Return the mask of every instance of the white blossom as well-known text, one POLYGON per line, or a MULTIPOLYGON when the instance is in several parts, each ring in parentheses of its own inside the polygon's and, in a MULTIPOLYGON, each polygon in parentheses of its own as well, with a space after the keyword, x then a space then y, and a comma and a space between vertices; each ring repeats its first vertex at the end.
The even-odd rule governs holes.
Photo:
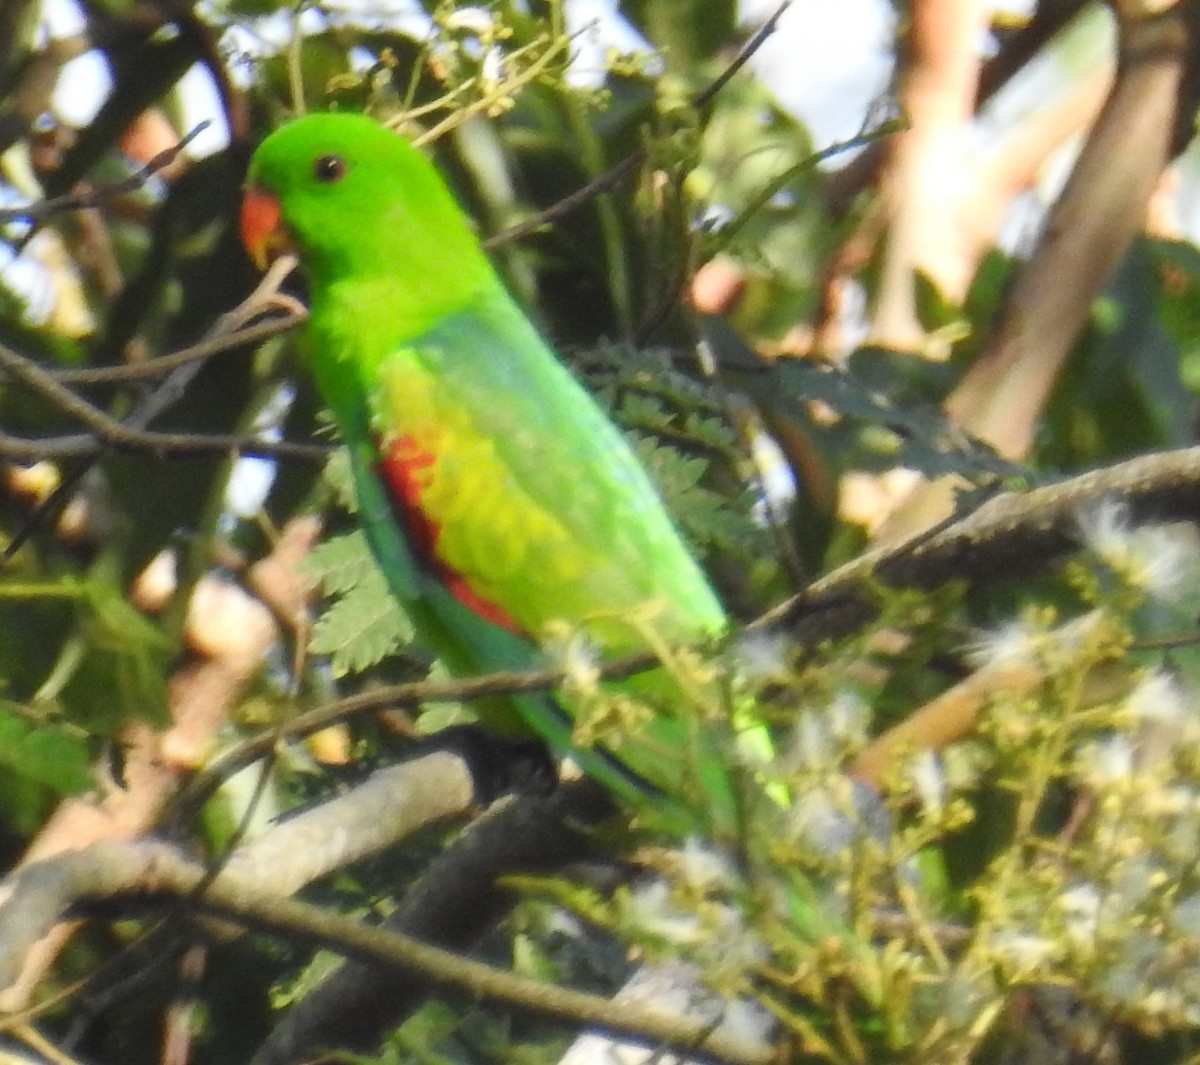
POLYGON ((1080 512, 1078 524, 1085 545, 1120 576, 1149 595, 1168 600, 1176 600, 1196 583, 1200 553, 1200 535, 1190 523, 1150 524, 1134 525, 1127 505, 1119 500, 1107 499, 1080 512))

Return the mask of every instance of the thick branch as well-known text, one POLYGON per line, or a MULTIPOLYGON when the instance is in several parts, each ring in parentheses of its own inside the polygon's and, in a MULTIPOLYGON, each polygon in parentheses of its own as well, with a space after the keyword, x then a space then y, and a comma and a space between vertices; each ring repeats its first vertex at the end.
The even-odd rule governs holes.
POLYGON ((220 872, 222 877, 257 885, 259 891, 289 896, 318 879, 397 844, 422 827, 469 811, 474 799, 474 785, 469 768, 463 759, 443 749, 377 770, 353 788, 317 805, 306 808, 235 850, 220 872))
POLYGON ((1041 567, 1078 545, 1078 520, 1083 509, 1112 497, 1127 502, 1136 521, 1200 520, 1200 446, 1140 457, 1029 492, 1006 492, 985 502, 969 514, 932 533, 920 535, 870 551, 813 583, 807 590, 763 616, 755 626, 781 625, 802 642, 813 642, 850 632, 872 615, 874 609, 864 587, 870 579, 899 587, 931 587, 953 580, 987 581, 1006 578, 1041 567))
MULTIPOLYGON (((607 795, 591 780, 560 786, 551 796, 514 798, 494 806, 430 864, 385 925, 389 928, 453 951, 468 952, 511 909, 516 897, 500 885, 502 877, 515 873, 553 875, 592 855, 592 843, 584 828, 609 818, 614 810, 607 795)), ((424 973, 415 969, 381 980, 376 966, 350 961, 334 972, 288 1014, 256 1055, 254 1065, 286 1065, 310 1058, 319 1047, 358 1048, 373 1052, 383 1033, 399 1024, 435 992, 424 973)))
POLYGON ((395 932, 373 928, 295 900, 265 896, 253 885, 223 875, 209 882, 207 870, 162 844, 103 844, 25 868, 8 880, 0 912, 0 979, 12 979, 31 943, 70 909, 86 904, 122 902, 167 903, 183 912, 216 917, 283 938, 329 949, 378 967, 402 973, 418 970, 430 987, 512 1007, 525 1012, 693 1053, 698 1047, 709 1057, 731 1062, 755 1063, 768 1060, 763 1054, 752 1054, 728 1039, 708 1035, 707 1026, 648 1008, 624 1007, 617 1012, 608 1000, 515 976, 441 950, 395 932))

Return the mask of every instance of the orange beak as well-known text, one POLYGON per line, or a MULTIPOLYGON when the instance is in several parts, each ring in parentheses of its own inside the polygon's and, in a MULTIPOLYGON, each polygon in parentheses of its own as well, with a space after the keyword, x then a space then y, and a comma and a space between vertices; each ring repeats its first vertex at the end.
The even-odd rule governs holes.
POLYGON ((275 196, 259 188, 250 187, 245 193, 240 214, 240 231, 243 242, 251 259, 260 270, 264 270, 273 258, 284 251, 291 250, 291 242, 282 223, 280 204, 275 196))

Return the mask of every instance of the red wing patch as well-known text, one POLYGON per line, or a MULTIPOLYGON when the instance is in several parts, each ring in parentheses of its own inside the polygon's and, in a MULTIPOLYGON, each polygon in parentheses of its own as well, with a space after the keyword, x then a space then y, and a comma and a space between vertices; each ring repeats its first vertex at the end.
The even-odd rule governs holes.
POLYGON ((423 448, 414 437, 406 434, 398 437, 386 448, 377 470, 398 507, 410 541, 419 557, 457 600, 481 618, 516 634, 522 634, 521 628, 499 605, 477 593, 469 584, 465 576, 446 564, 436 553, 440 527, 421 505, 421 496, 431 483, 437 463, 437 455, 423 448))

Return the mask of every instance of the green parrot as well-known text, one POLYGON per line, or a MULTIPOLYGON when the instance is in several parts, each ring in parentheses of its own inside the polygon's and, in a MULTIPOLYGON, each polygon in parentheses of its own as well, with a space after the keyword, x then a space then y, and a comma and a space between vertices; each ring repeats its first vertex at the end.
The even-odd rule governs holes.
MULTIPOLYGON (((328 113, 299 118, 266 137, 252 158, 240 223, 245 245, 260 266, 283 248, 298 253, 309 284, 311 309, 306 338, 308 364, 349 453, 367 539, 387 579, 424 642, 459 676, 530 666, 551 625, 566 622, 607 655, 627 652, 657 642, 707 641, 727 631, 727 616, 626 439, 554 354, 505 289, 463 213, 431 163, 406 141, 363 115, 328 113)), ((679 744, 697 742, 696 729, 658 713, 636 740, 614 744, 612 754, 651 783, 669 786, 685 761, 679 744)), ((629 796, 640 790, 599 751, 572 744, 571 725, 554 698, 532 695, 508 700, 526 726, 559 751, 569 750, 586 770, 629 796)))

